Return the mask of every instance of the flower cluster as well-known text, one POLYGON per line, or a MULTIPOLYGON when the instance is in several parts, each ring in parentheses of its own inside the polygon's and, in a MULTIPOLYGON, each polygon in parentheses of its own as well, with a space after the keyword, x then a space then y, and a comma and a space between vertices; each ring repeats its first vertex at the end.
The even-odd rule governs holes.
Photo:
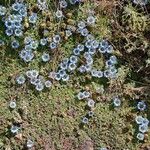
POLYGON ((79 92, 77 95, 78 100, 86 100, 87 102, 87 106, 89 107, 90 111, 89 110, 86 116, 82 118, 82 123, 87 124, 89 120, 90 117, 93 117, 94 114, 93 109, 95 106, 95 101, 90 97, 92 96, 90 92, 86 91, 82 91, 84 92, 79 92))
POLYGON ((91 96, 90 92, 86 91, 82 91, 84 92, 80 92, 77 94, 77 98, 80 100, 89 98, 91 96))
POLYGON ((141 116, 142 115, 137 115, 139 116, 136 116, 135 120, 136 122, 139 126, 139 133, 137 135, 137 139, 140 140, 144 140, 144 132, 145 134, 148 130, 149 120, 148 119, 141 116))
MULTIPOLYGON (((25 4, 17 2, 13 3, 15 4, 12 4, 10 11, 10 14, 3 17, 3 20, 5 24, 6 29, 5 32, 7 36, 12 36, 12 35, 16 37, 21 37, 23 34, 23 21, 24 19, 27 15, 27 8, 25 4)), ((4 16, 7 13, 3 13, 4 16)), ((19 47, 18 45, 17 49, 19 47)))
MULTIPOLYGON (((117 63, 117 58, 110 54, 113 52, 113 48, 111 44, 107 40, 103 40, 99 41, 91 34, 88 28, 96 24, 96 17, 90 14, 87 18, 88 19, 77 22, 76 33, 80 34, 84 38, 82 42, 77 45, 72 51, 71 57, 63 59, 59 66, 58 70, 55 74, 55 78, 58 82, 60 80, 67 81, 71 78, 69 74, 77 70, 81 73, 89 73, 93 77, 100 78, 104 77, 109 78, 115 78, 117 75, 117 69, 114 67, 117 63), (110 56, 106 62, 105 67, 101 70, 94 69, 93 66, 95 54, 100 52, 105 58, 105 54, 110 56), (81 60, 86 63, 85 64, 81 63, 81 60)), ((9 15, 6 15, 6 8, 1 5, 1 16, 5 16, 4 18, 6 30, 6 34, 9 36, 15 34, 15 36, 19 37, 23 35, 24 26, 23 25, 23 21, 27 18, 31 26, 37 23, 38 17, 38 13, 32 12, 28 13, 27 9, 28 9, 26 4, 19 2, 15 2, 12 6, 9 15)), ((58 48, 59 43, 64 39, 58 34, 56 34, 51 37, 43 37, 39 40, 30 35, 23 37, 24 41, 23 47, 19 54, 20 57, 23 61, 28 63, 32 61, 35 56, 36 50, 41 46, 46 46, 52 50, 58 48), (53 39, 50 42, 49 39, 53 39)), ((70 0, 69 2, 62 0, 58 3, 61 9, 56 11, 55 16, 57 18, 63 18, 63 9, 67 7, 70 4, 75 4, 82 1, 78 0, 70 0)), ((12 48, 15 49, 19 48, 20 44, 18 39, 13 37, 11 43, 12 48)), ((41 58, 43 62, 48 62, 51 57, 49 53, 43 52, 41 58)), ((41 9, 47 6, 47 2, 42 0, 38 0, 37 3, 41 9)), ((25 81, 25 77, 21 76, 17 78, 17 84, 23 84, 25 81)), ((70 29, 66 28, 65 31, 67 37, 72 36, 73 32, 70 29)), ((1 40, 1 46, 3 43, 1 40)), ((44 86, 40 86, 41 88, 44 86)))
POLYGON ((60 68, 56 74, 55 79, 57 80, 61 80, 62 78, 62 81, 68 81, 69 79, 69 73, 74 71, 77 67, 78 57, 75 55, 71 55, 70 58, 67 58, 63 59, 63 61, 59 64, 59 68, 60 68))
MULTIPOLYGON (((77 70, 78 71, 81 73, 90 73, 92 77, 103 78, 101 77, 112 78, 116 78, 117 76, 117 70, 116 68, 117 60, 116 56, 112 55, 113 50, 114 51, 112 46, 107 40, 103 40, 99 41, 95 39, 95 38, 90 32, 88 29, 88 27, 95 24, 96 22, 96 18, 93 16, 91 15, 87 17, 87 20, 83 20, 78 22, 76 32, 82 36, 84 37, 84 38, 83 42, 78 44, 72 51, 72 56, 71 54, 70 58, 66 58, 60 63, 58 72, 56 73, 56 80, 61 80, 61 79, 64 74, 67 74, 69 80, 69 73, 77 70), (93 69, 94 58, 97 53, 100 53, 104 55, 104 57, 109 56, 109 59, 106 61, 105 66, 103 69, 104 70, 98 70, 94 68, 93 69), (81 63, 81 61, 82 59, 83 61, 82 62, 85 62, 85 64, 81 63), (61 74, 59 72, 63 73, 63 75, 61 77, 61 74)), ((72 32, 70 30, 66 30, 70 32, 69 36, 73 35, 72 34, 72 32)))
MULTIPOLYGON (((144 139, 144 132, 145 134, 148 130, 149 120, 146 118, 140 115, 136 116, 135 120, 136 122, 139 126, 138 130, 139 129, 138 131, 140 132, 137 134, 137 139, 143 141, 144 139)), ((146 105, 144 101, 139 101, 141 102, 138 102, 137 106, 138 110, 143 111, 146 109, 146 105)))
MULTIPOLYGON (((77 27, 77 32, 81 34, 81 35, 85 37, 84 45, 81 47, 82 51, 84 51, 83 55, 85 59, 86 64, 82 65, 79 67, 79 71, 82 73, 86 72, 90 72, 93 77, 97 77, 99 78, 103 77, 110 78, 115 78, 117 74, 117 70, 115 67, 115 66, 117 63, 117 59, 114 55, 110 56, 110 58, 106 61, 105 68, 102 72, 102 70, 97 70, 93 68, 93 61, 94 63, 93 56, 98 52, 99 52, 105 56, 109 55, 113 52, 113 48, 111 44, 106 40, 102 40, 100 41, 96 40, 94 36, 89 32, 87 27, 90 25, 94 25, 96 21, 96 18, 92 17, 94 16, 89 16, 87 19, 87 21, 79 21, 77 27)), ((76 49, 74 50, 76 54, 76 55, 80 55, 80 51, 76 49)))
MULTIPOLYGON (((36 90, 38 91, 42 91, 44 89, 44 85, 46 88, 50 88, 52 86, 52 82, 49 80, 45 80, 43 76, 39 75, 39 72, 36 70, 30 70, 26 71, 26 77, 27 77, 29 82, 33 85, 34 85, 36 90)), ((18 84, 24 84, 26 80, 26 79, 24 75, 21 75, 17 77, 16 80, 18 84)))
MULTIPOLYGON (((63 69, 69 71, 67 72, 71 72, 77 70, 81 73, 90 73, 92 77, 100 78, 104 77, 109 78, 116 78, 117 76, 117 70, 115 66, 117 64, 117 60, 116 56, 113 55, 106 61, 105 68, 104 70, 98 70, 92 67, 94 62, 93 57, 96 52, 96 48, 98 48, 100 47, 100 43, 96 40, 89 41, 89 40, 85 42, 85 46, 84 44, 78 44, 76 48, 73 49, 73 54, 69 57, 71 58, 67 58, 60 63, 60 69, 63 69), (82 64, 80 65, 81 54, 83 54, 83 57, 86 63, 87 64, 82 64), (93 44, 94 46, 91 45, 93 44)), ((110 46, 111 47, 110 45, 109 45, 105 47, 106 49, 110 46)), ((109 52, 110 54, 110 51, 109 52)))
POLYGON ((28 70, 26 73, 26 75, 30 81, 31 84, 34 85, 36 90, 38 91, 42 91, 44 88, 44 86, 48 88, 51 87, 52 83, 50 80, 46 80, 46 82, 43 76, 39 75, 39 72, 36 70, 28 70))
POLYGON ((39 44, 38 40, 34 40, 32 37, 28 36, 24 38, 24 45, 25 43, 24 49, 21 50, 19 56, 20 54, 20 56, 25 62, 29 62, 32 61, 33 57, 34 59, 34 50, 36 50, 37 49, 39 44))
MULTIPOLYGON (((114 48, 107 39, 99 40, 95 37, 94 37, 90 31, 90 28, 95 26, 97 19, 94 15, 90 14, 87 18, 76 23, 76 28, 77 29, 73 30, 68 27, 65 28, 65 33, 66 37, 69 37, 75 35, 81 36, 82 41, 81 41, 72 49, 71 54, 68 58, 65 58, 60 62, 56 72, 51 72, 49 77, 58 81, 63 80, 61 81, 67 82, 70 78, 70 74, 76 71, 81 74, 88 74, 95 78, 105 78, 112 79, 117 77, 117 68, 116 70, 117 58, 113 54, 114 48), (102 69, 94 68, 94 58, 100 56, 103 55, 106 61, 102 69)), ((19 54, 20 57, 24 62, 29 63, 34 59, 37 49, 42 47, 46 48, 50 50, 49 52, 42 52, 41 61, 45 63, 51 61, 51 52, 58 48, 60 43, 64 40, 61 34, 55 32, 52 37, 42 36, 43 34, 40 35, 40 39, 37 39, 33 34, 25 33, 26 27, 24 26, 24 22, 27 21, 30 27, 35 27, 39 23, 40 15, 38 11, 28 11, 28 7, 26 4, 16 1, 11 7, 8 14, 6 8, 0 5, 0 17, 1 15, 6 28, 5 32, 7 36, 11 36, 11 47, 14 49, 20 49, 19 54), (21 39, 23 42, 21 43, 21 39)), ((46 80, 44 76, 40 75, 39 70, 31 69, 20 75, 16 77, 17 84, 22 85, 26 82, 30 83, 37 91, 41 91, 52 86, 52 80, 46 80)), ((95 102, 90 92, 86 91, 78 92, 77 98, 80 100, 84 100, 87 102, 88 110, 87 114, 81 120, 83 124, 87 124, 90 118, 94 116, 94 112, 95 102)), ((81 0, 68 0, 70 1, 63 0, 58 1, 59 6, 54 15, 55 19, 60 21, 65 18, 65 13, 63 10, 71 4, 72 5, 77 4, 81 2, 81 0)), ((37 0, 37 5, 39 9, 43 11, 49 8, 46 0, 37 0)), ((18 133, 20 129, 16 124, 11 127, 11 131, 14 135, 18 133)), ((32 140, 28 139, 26 144, 27 148, 33 147, 34 143, 32 140)), ((12 100, 8 106, 12 109, 16 108, 16 102, 12 100)), ((120 106, 120 99, 116 98, 115 97, 114 102, 114 106, 120 106)), ((0 40, 0 46, 5 45, 4 41, 0 40)), ((43 33, 50 32, 46 28, 43 33)))

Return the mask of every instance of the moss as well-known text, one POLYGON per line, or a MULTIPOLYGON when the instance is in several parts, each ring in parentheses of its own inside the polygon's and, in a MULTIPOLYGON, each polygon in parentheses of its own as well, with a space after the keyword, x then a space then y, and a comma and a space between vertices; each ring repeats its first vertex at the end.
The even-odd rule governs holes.
MULTIPOLYGON (((149 20, 146 14, 137 8, 130 4, 119 1, 116 4, 116 12, 110 12, 113 14, 118 13, 116 17, 110 15, 110 13, 103 11, 103 6, 94 4, 88 1, 76 7, 70 6, 68 11, 64 10, 64 14, 71 13, 70 18, 67 18, 62 22, 57 23, 53 16, 56 9, 56 5, 55 1, 49 0, 49 11, 45 14, 39 13, 39 19, 35 28, 27 28, 24 36, 31 35, 36 39, 40 39, 43 34, 44 29, 49 30, 47 36, 52 36, 55 32, 63 34, 64 27, 69 23, 73 24, 72 19, 76 21, 86 19, 92 9, 96 10, 96 25, 89 29, 96 37, 99 41, 104 38, 108 39, 113 45, 115 50, 114 54, 118 56, 119 62, 117 67, 119 67, 118 74, 118 79, 114 80, 98 79, 93 78, 89 75, 82 75, 77 72, 70 74, 70 80, 66 83, 53 81, 54 85, 50 89, 46 89, 42 92, 38 92, 31 86, 27 83, 21 86, 17 85, 15 80, 18 74, 23 74, 30 69, 37 69, 47 80, 49 71, 57 71, 58 65, 64 57, 69 57, 72 53, 73 48, 83 40, 76 35, 65 40, 63 36, 63 41, 55 51, 50 53, 52 54, 51 61, 45 64, 41 62, 41 56, 43 52, 50 52, 49 47, 39 48, 35 53, 35 59, 30 63, 25 63, 20 59, 18 55, 23 46, 23 39, 20 38, 21 48, 13 51, 10 46, 11 39, 4 34, 4 26, 0 26, 0 38, 6 42, 6 46, 0 47, 0 107, 0 149, 9 149, 20 150, 24 149, 26 141, 30 136, 35 142, 35 149, 41 150, 46 149, 52 149, 61 150, 66 148, 70 149, 80 149, 81 145, 87 140, 91 140, 96 150, 100 147, 107 146, 110 150, 131 149, 129 150, 141 149, 141 147, 147 145, 150 137, 149 131, 144 142, 138 142, 136 139, 137 127, 134 121, 135 116, 139 113, 136 109, 136 99, 146 99, 149 107, 149 81, 142 83, 149 74, 148 66, 149 62, 148 52, 149 44, 149 40, 145 35, 148 31, 149 20), (77 100, 76 96, 78 92, 85 90, 90 91, 97 106, 93 109, 94 113, 94 117, 90 118, 87 125, 81 124, 81 118, 87 115, 89 109, 85 100, 81 101, 77 100), (13 123, 19 123, 21 127, 21 139, 11 135, 10 128, 13 123), (115 94, 121 97, 122 104, 120 108, 114 108, 112 104, 112 98, 115 94), (16 99, 17 107, 14 111, 9 109, 9 103, 11 99, 16 99), (45 21, 46 14, 50 15, 50 24, 45 21), (119 26, 113 26, 115 21, 119 26), (143 70, 143 74, 137 72, 143 70), (144 53, 142 60, 140 56, 144 53), (130 30, 126 29, 128 25, 130 30), (139 59, 141 63, 137 64, 139 59), (120 2, 122 5, 120 9, 120 2)), ((94 57, 94 67, 101 70, 104 66, 105 56, 99 54, 94 57)), ((36 2, 34 0, 28 0, 27 3, 29 3, 32 10, 36 2)), ((4 4, 9 6, 13 1, 4 1, 4 4)), ((145 112, 141 114, 147 116, 149 109, 145 112)))
POLYGON ((148 16, 143 14, 140 12, 130 4, 125 7, 124 8, 123 17, 122 15, 122 20, 123 24, 129 25, 128 26, 129 28, 134 31, 143 31, 147 28, 149 20, 148 16))

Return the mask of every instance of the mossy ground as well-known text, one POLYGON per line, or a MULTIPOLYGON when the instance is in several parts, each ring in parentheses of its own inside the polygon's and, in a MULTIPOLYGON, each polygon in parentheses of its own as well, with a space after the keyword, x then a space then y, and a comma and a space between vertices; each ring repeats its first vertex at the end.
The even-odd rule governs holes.
MULTIPOLYGON (((57 70, 58 63, 65 57, 69 56, 73 47, 81 40, 78 36, 69 39, 64 42, 54 54, 51 62, 47 64, 43 64, 40 59, 43 49, 38 49, 36 57, 32 63, 28 64, 23 63, 18 54, 19 50, 13 50, 9 46, 0 48, 0 150, 23 150, 28 138, 35 140, 35 145, 32 149, 39 150, 98 150, 99 147, 105 146, 112 150, 140 150, 150 146, 150 133, 147 133, 144 142, 140 142, 136 139, 137 127, 135 121, 135 116, 139 113, 136 108, 137 100, 142 99, 146 100, 148 110, 142 114, 150 119, 150 99, 149 95, 150 83, 150 68, 149 64, 150 54, 150 41, 148 37, 150 26, 149 18, 150 4, 145 8, 139 6, 135 6, 128 1, 107 1, 103 0, 90 2, 87 0, 82 5, 69 9, 69 13, 73 14, 70 20, 60 23, 57 27, 55 20, 49 25, 52 29, 48 35, 53 35, 59 26, 60 33, 63 30, 60 26, 67 23, 72 25, 71 20, 78 20, 86 18, 87 10, 94 9, 97 19, 97 23, 94 29, 90 31, 99 39, 106 38, 114 45, 115 53, 119 60, 118 68, 119 68, 119 75, 118 79, 109 81, 104 79, 100 80, 94 79, 87 75, 82 75, 77 73, 71 74, 71 80, 66 83, 60 82, 55 82, 51 89, 39 93, 35 91, 32 86, 26 84, 22 86, 18 86, 15 81, 17 75, 33 68, 39 70, 42 75, 48 76, 49 71, 53 71, 57 70), (94 109, 94 116, 87 125, 81 125, 81 118, 87 114, 88 110, 86 106, 86 102, 77 100, 76 96, 78 92, 85 89, 89 90, 96 101, 96 106, 94 109), (10 134, 10 128, 13 122, 18 122, 21 126, 21 132, 15 137, 10 134), (120 95, 122 102, 122 107, 114 109, 111 99, 115 95, 120 95), (9 101, 16 98, 17 106, 16 110, 9 110, 9 101)), ((39 21, 39 25, 35 28, 28 29, 25 35, 33 34, 33 36, 39 39, 39 30, 41 23, 45 21, 43 16, 39 21)), ((97 69, 103 67, 103 56, 96 56, 94 65, 97 69)), ((9 38, 5 36, 3 24, 0 29, 0 38, 9 43, 9 38)), ((52 10, 56 9, 54 6, 56 2, 48 1, 52 10)), ((34 8, 34 1, 28 0, 27 2, 34 8)), ((6 0, 3 4, 10 6, 6 0)))

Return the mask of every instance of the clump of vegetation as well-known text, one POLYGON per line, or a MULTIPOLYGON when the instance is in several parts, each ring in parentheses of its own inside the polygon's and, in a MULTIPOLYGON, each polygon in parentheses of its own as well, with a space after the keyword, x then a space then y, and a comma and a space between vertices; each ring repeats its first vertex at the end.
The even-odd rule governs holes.
POLYGON ((58 1, 48 0, 29 0, 27 1, 9 1, 0 2, 0 73, 0 102, 1 106, 0 113, 0 149, 10 149, 21 150, 25 149, 82 150, 113 150, 128 149, 133 150, 150 149, 149 141, 150 139, 149 126, 150 101, 149 103, 150 82, 149 78, 150 72, 150 59, 149 22, 150 2, 137 0, 129 1, 125 1, 116 0, 108 1, 62 0, 58 1))

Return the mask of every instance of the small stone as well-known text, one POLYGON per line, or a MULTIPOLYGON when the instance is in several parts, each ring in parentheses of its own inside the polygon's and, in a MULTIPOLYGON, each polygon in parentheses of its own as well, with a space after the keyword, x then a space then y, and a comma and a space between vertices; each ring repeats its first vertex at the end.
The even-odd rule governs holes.
POLYGON ((15 137, 20 140, 22 140, 22 133, 20 133, 15 136, 15 137))

